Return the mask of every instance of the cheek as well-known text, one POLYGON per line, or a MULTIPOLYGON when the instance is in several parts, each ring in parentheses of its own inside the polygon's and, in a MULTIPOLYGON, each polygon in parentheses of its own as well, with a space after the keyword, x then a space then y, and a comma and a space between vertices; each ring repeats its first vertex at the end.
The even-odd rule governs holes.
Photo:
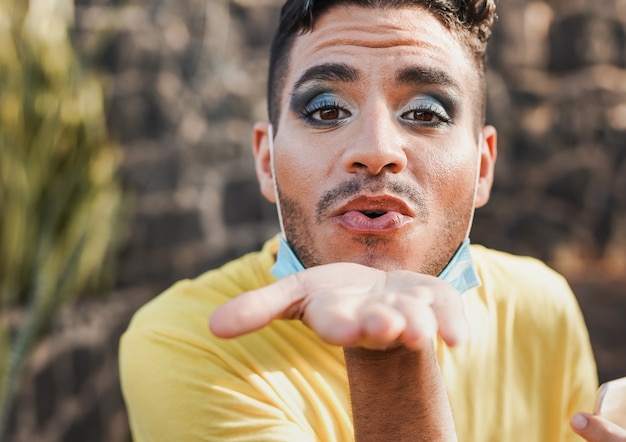
POLYGON ((298 198, 310 199, 315 195, 320 195, 324 187, 328 184, 339 159, 331 157, 336 150, 331 147, 319 145, 319 140, 311 140, 295 133, 287 133, 282 140, 277 140, 275 151, 275 164, 279 185, 283 186, 283 192, 298 198), (298 144, 286 142, 287 139, 295 139, 299 140, 298 144))
POLYGON ((303 202, 309 200, 312 196, 316 194, 316 187, 319 187, 321 181, 318 177, 319 171, 316 170, 316 163, 320 161, 301 152, 296 152, 295 149, 291 150, 285 149, 275 153, 275 163, 277 179, 281 193, 296 201, 303 202))
POLYGON ((433 156, 423 163, 423 170, 422 174, 424 178, 420 178, 418 170, 416 173, 423 186, 430 190, 435 201, 440 201, 446 206, 453 205, 457 200, 464 204, 466 199, 464 196, 471 195, 473 196, 475 183, 476 165, 477 158, 470 153, 465 153, 451 149, 446 154, 433 156))

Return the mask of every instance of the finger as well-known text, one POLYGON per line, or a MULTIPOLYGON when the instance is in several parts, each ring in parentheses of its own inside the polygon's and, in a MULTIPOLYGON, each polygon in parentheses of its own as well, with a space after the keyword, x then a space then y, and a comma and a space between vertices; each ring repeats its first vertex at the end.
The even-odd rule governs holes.
POLYGON ((626 430, 609 421, 598 416, 585 413, 577 413, 571 418, 570 423, 573 430, 589 442, 626 442, 626 430))
POLYGON ((314 331, 321 339, 330 344, 342 346, 354 346, 359 340, 362 334, 361 328, 355 317, 355 311, 353 307, 340 303, 336 304, 328 303, 321 305, 312 302, 302 319, 305 324, 314 331), (318 311, 321 307, 324 311, 318 311))
POLYGON ((384 349, 395 343, 404 331, 407 325, 405 317, 396 309, 388 305, 379 303, 373 303, 375 304, 365 305, 359 310, 359 321, 361 332, 360 341, 353 344, 372 349, 384 349))
POLYGON ((212 333, 221 338, 232 338, 258 330, 268 325, 272 320, 280 318, 287 319, 294 319, 300 317, 302 310, 300 303, 306 294, 302 288, 299 274, 294 274, 268 286, 242 294, 216 309, 211 316, 209 322, 209 327, 212 333))
POLYGON ((429 302, 419 299, 413 299, 408 302, 402 302, 401 309, 406 321, 406 326, 399 340, 406 346, 415 350, 422 349, 426 343, 430 343, 437 333, 438 327, 437 319, 429 302))
MULTIPOLYGON (((411 287, 408 293, 411 297, 428 303, 428 309, 432 309, 435 317, 435 331, 439 333, 445 343, 452 346, 464 341, 468 335, 468 327, 464 312, 463 300, 460 293, 447 283, 435 277, 424 275, 417 275, 411 272, 403 271, 395 271, 389 285, 394 285, 402 291, 405 291, 408 282, 413 281, 409 286, 411 287)), ((406 340, 414 340, 415 344, 419 345, 419 339, 424 333, 429 339, 432 332, 432 318, 428 317, 420 319, 430 321, 421 326, 419 320, 412 321, 414 328, 407 330, 406 340)), ((414 311, 410 314, 418 314, 414 307, 409 304, 400 307, 401 310, 414 311)), ((407 301, 403 296, 400 300, 407 301)))
POLYGON ((329 303, 322 306, 311 302, 303 319, 304 323, 317 333, 319 337, 330 344, 350 347, 359 346, 372 349, 381 349, 386 348, 395 341, 404 328, 405 323, 403 317, 393 308, 378 303, 374 304, 366 304, 359 308, 352 302, 339 302, 335 304, 329 303), (313 313, 310 310, 318 310, 320 307, 324 310, 313 313))
POLYGON ((456 290, 449 286, 434 295, 434 299, 432 307, 438 326, 438 332, 444 342, 450 346, 454 346, 467 340, 469 332, 467 322, 464 311, 464 306, 461 294, 456 290))

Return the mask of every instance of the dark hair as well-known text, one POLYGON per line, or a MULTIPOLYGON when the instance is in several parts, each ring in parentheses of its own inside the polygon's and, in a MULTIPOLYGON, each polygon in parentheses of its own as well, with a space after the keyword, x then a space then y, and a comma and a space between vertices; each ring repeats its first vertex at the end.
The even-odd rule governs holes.
POLYGON ((353 5, 370 8, 422 7, 440 20, 445 27, 458 33, 461 42, 473 56, 479 75, 481 100, 478 119, 481 125, 484 121, 485 107, 485 72, 486 48, 496 16, 495 11, 495 0, 287 0, 282 9, 278 31, 274 37, 271 48, 267 96, 269 119, 277 131, 281 108, 280 101, 289 65, 290 52, 297 35, 312 31, 316 21, 333 7, 344 5, 353 5))

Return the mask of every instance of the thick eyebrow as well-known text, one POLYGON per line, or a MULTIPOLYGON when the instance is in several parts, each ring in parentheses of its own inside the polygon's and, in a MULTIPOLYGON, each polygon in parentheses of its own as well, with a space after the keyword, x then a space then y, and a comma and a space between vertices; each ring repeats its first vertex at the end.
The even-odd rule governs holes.
POLYGON ((342 63, 327 63, 313 66, 308 69, 302 74, 293 87, 293 92, 295 92, 305 84, 312 81, 331 82, 341 82, 352 83, 358 81, 360 75, 358 71, 352 67, 342 63))
POLYGON ((395 80, 397 84, 408 85, 437 85, 453 89, 456 94, 460 95, 461 91, 461 87, 457 81, 445 71, 440 69, 416 66, 412 66, 403 69, 397 73, 395 80))

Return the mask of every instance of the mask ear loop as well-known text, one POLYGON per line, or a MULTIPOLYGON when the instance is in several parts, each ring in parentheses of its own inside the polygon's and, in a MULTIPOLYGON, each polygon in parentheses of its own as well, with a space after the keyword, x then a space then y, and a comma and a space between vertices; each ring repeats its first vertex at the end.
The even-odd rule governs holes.
POLYGON ((272 176, 273 183, 276 202, 277 213, 282 237, 286 240, 286 236, 285 232, 280 203, 278 187, 276 173, 274 157, 273 126, 269 123, 268 130, 269 145, 270 155, 270 165, 272 176))
POLYGON ((478 152, 476 166, 476 173, 474 187, 473 200, 473 204, 470 218, 466 234, 465 239, 469 238, 470 233, 473 223, 475 212, 475 204, 477 195, 477 191, 480 174, 480 170, 482 145, 484 141, 484 137, 481 131, 478 138, 478 152))

